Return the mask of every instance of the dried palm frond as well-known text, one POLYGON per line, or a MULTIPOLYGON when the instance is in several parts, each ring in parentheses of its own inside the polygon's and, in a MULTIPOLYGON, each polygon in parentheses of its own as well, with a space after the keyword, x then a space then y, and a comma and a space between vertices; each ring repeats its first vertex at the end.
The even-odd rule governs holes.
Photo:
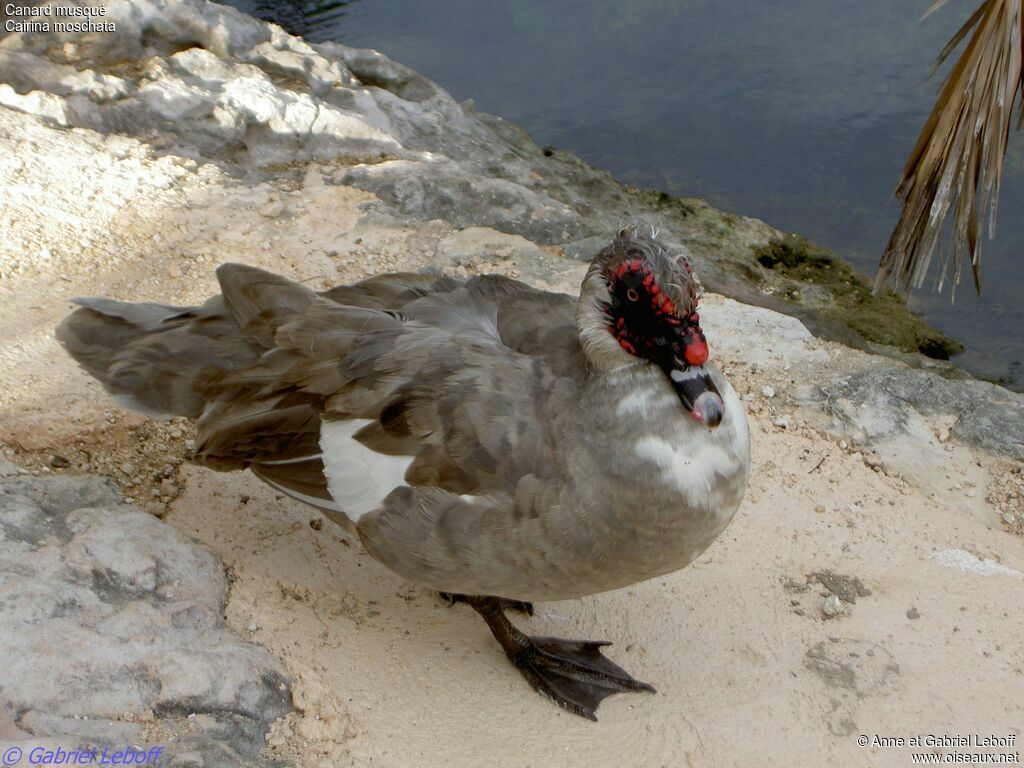
MULTIPOLYGON (((940 234, 951 207, 955 207, 951 248, 943 254, 938 289, 943 290, 952 258, 952 283, 954 297, 965 254, 969 257, 976 291, 981 292, 979 231, 983 230, 987 213, 990 238, 994 235, 997 201, 1014 103, 1024 88, 1021 63, 1024 26, 1021 0, 985 0, 945 47, 935 63, 936 69, 973 29, 964 51, 943 84, 936 103, 905 166, 896 195, 902 202, 901 214, 883 254, 875 282, 876 292, 894 274, 896 286, 905 291, 921 286, 936 248, 940 246, 940 234)), ((948 1, 935 0, 925 18, 948 1)), ((1022 108, 1017 128, 1024 119, 1022 108)))

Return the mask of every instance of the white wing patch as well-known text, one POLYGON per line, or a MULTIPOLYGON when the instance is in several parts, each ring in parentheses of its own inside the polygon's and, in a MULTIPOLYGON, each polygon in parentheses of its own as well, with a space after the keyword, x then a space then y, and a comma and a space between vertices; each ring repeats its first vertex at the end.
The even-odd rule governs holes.
POLYGON ((353 435, 372 421, 363 419, 344 422, 322 422, 320 434, 320 444, 325 475, 327 479, 329 492, 337 505, 350 520, 357 522, 365 514, 378 508, 385 497, 396 487, 405 483, 404 476, 414 457, 405 456, 391 456, 375 452, 353 439, 353 435))

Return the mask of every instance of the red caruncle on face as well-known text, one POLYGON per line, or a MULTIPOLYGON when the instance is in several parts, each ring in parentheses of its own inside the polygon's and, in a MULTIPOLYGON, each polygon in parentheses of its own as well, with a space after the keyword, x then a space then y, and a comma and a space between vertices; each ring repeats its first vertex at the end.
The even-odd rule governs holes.
MULTIPOLYGON (((695 299, 691 311, 683 315, 659 282, 653 270, 643 259, 631 259, 614 266, 606 275, 612 300, 608 308, 609 330, 623 348, 631 354, 648 358, 665 368, 703 365, 708 358, 708 349, 705 337, 699 323, 695 299)), ((689 266, 684 262, 687 272, 691 272, 689 266)))

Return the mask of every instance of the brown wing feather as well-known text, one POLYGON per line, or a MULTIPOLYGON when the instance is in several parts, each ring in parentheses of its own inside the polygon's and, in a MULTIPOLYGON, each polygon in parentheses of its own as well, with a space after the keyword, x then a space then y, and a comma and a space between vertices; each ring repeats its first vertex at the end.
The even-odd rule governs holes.
MULTIPOLYGON (((273 484, 314 498, 329 499, 318 457, 320 419, 373 419, 355 438, 381 453, 415 456, 406 481, 464 493, 506 488, 525 472, 507 459, 517 454, 527 461, 543 452, 544 438, 536 434, 535 402, 552 397, 571 398, 584 370, 573 326, 574 302, 568 297, 544 293, 512 280, 490 277, 461 281, 429 275, 383 275, 316 296, 261 275, 258 270, 229 268, 218 270, 227 303, 251 338, 270 341, 274 348, 249 365, 214 373, 201 383, 202 394, 211 404, 199 422, 197 459, 218 468, 248 466, 273 484), (526 442, 534 449, 514 452, 512 446, 526 442), (308 456, 295 464, 280 462, 308 456)), ((543 474, 543 466, 528 468, 543 474)))

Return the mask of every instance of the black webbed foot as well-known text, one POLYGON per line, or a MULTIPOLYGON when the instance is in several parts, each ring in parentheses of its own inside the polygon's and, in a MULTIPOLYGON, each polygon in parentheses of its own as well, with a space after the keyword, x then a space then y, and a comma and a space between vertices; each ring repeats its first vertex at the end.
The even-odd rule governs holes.
POLYGON ((502 646, 507 656, 536 691, 568 711, 595 721, 595 710, 604 698, 615 693, 637 691, 656 692, 652 686, 637 680, 601 653, 601 648, 611 643, 605 642, 581 641, 544 637, 531 638, 516 628, 504 614, 500 598, 465 596, 461 601, 469 604, 484 618, 495 637, 502 646))
POLYGON ((596 721, 595 710, 604 698, 615 693, 634 691, 655 692, 655 687, 634 678, 602 654, 600 648, 612 644, 608 642, 578 641, 546 637, 528 638, 526 643, 511 660, 537 692, 571 712, 596 721))

